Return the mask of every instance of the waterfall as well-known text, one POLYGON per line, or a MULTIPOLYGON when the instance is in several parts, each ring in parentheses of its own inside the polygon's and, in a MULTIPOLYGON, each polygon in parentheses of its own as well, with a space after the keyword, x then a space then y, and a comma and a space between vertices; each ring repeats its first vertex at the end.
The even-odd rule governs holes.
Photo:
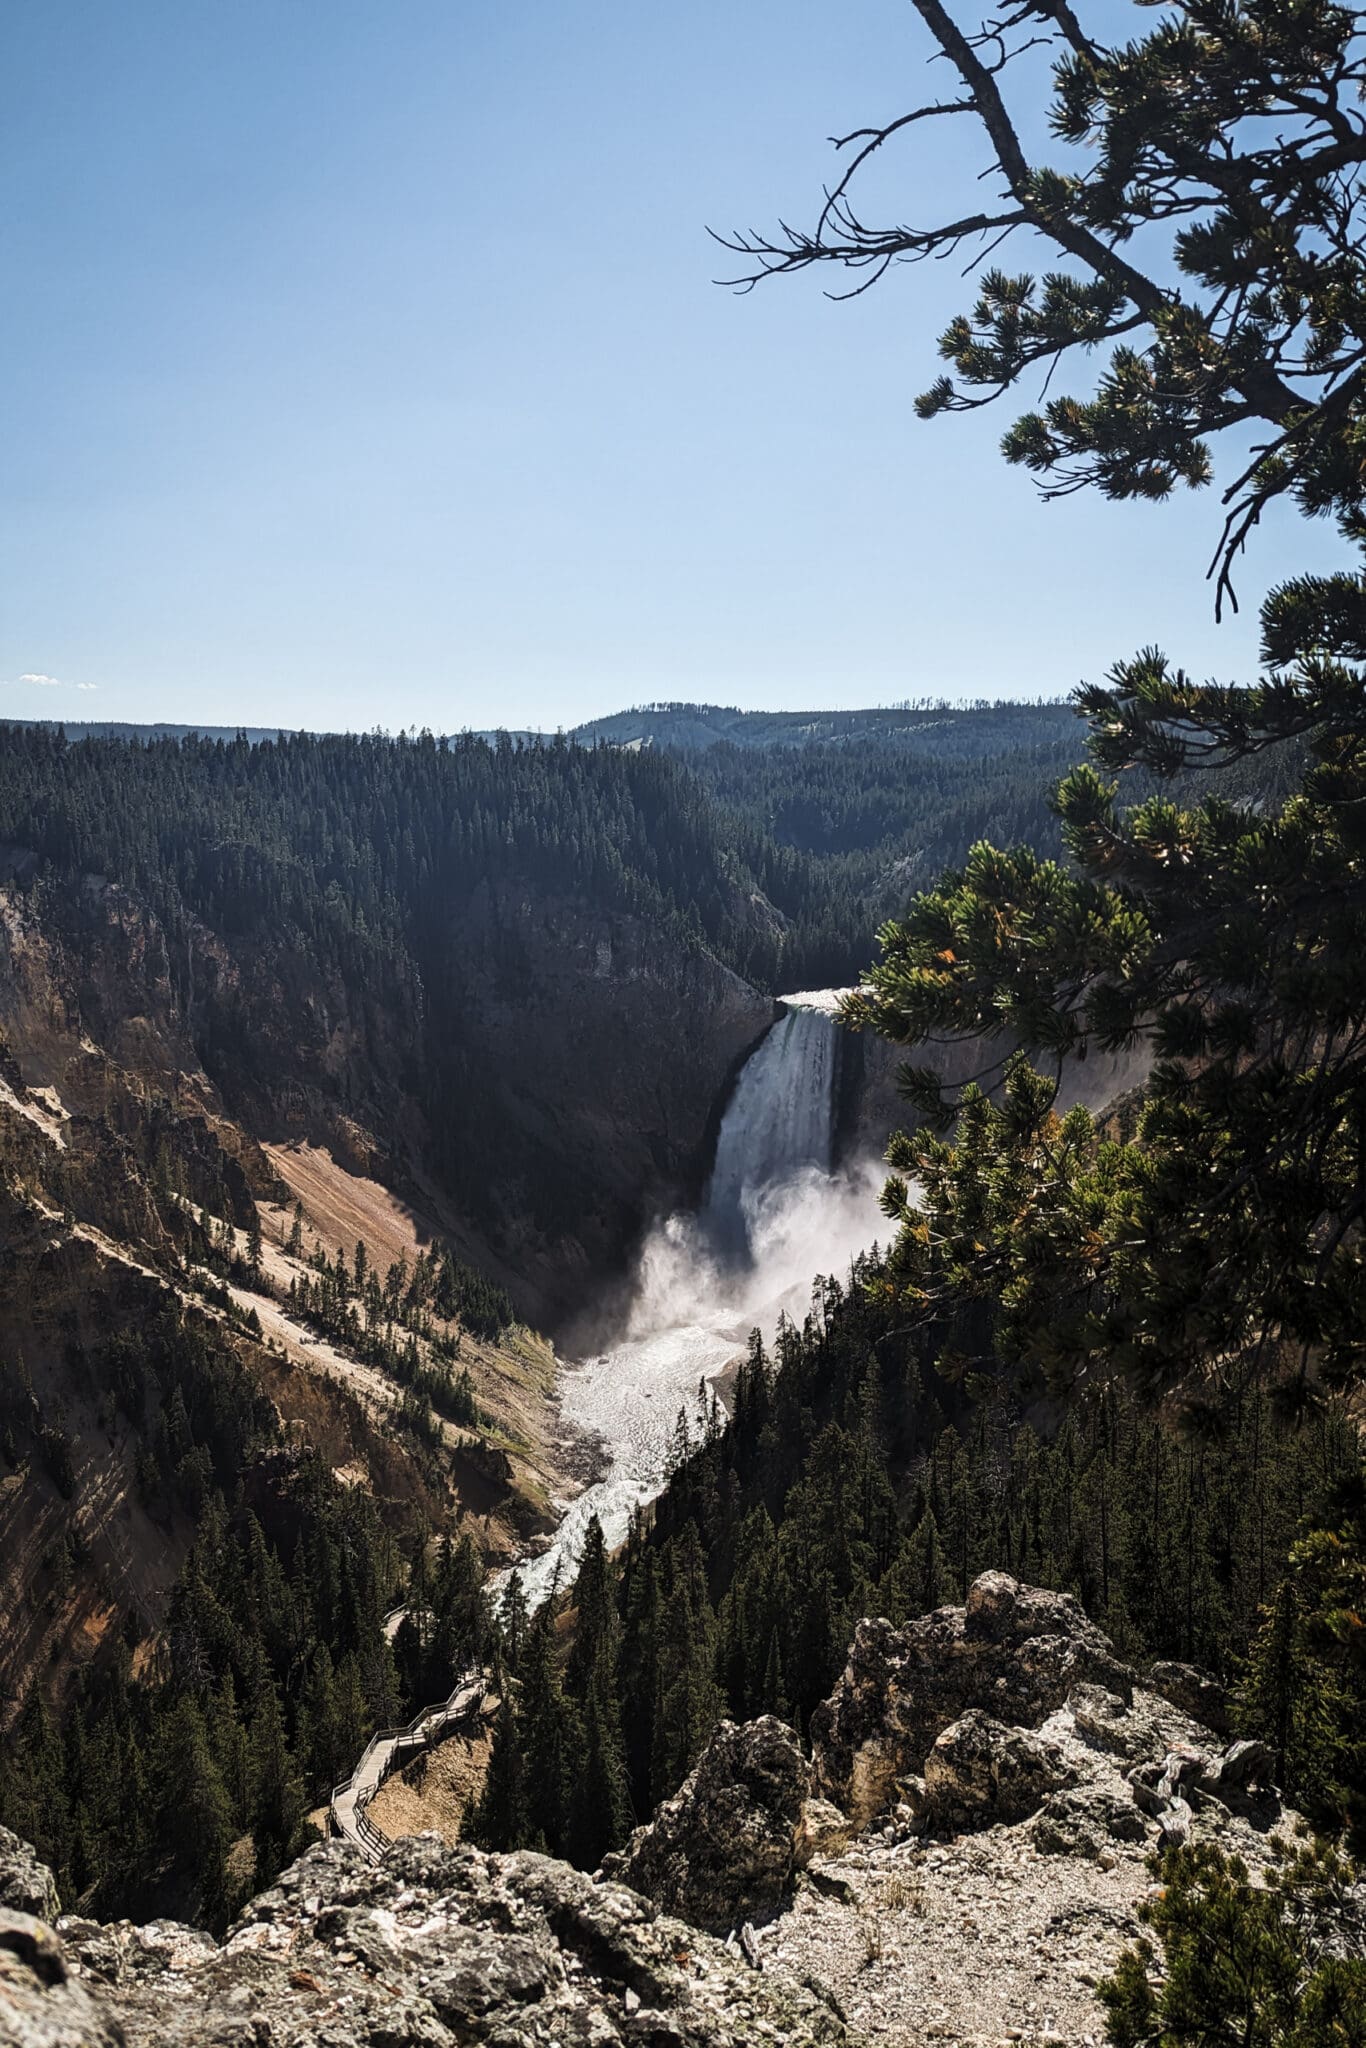
POLYGON ((738 1259, 751 1254, 754 1207, 765 1195, 811 1171, 828 1176, 832 1167, 838 1027, 829 1010, 790 1002, 743 1067, 720 1126, 714 1164, 700 1218, 706 1238, 724 1258, 738 1259))
POLYGON ((699 1383, 714 1381, 741 1352, 754 1325, 770 1335, 781 1313, 802 1315, 815 1273, 840 1274, 875 1235, 880 1171, 867 1161, 833 1170, 838 1061, 837 990, 781 998, 781 1013, 742 1068, 722 1117, 712 1171, 701 1210, 662 1219, 640 1250, 631 1309, 608 1347, 566 1369, 560 1386, 563 1419, 600 1441, 605 1469, 571 1504, 546 1552, 515 1568, 533 1605, 576 1565, 589 1517, 598 1516, 610 1546, 625 1540, 632 1513, 664 1485, 676 1418, 683 1409, 695 1418, 699 1383))

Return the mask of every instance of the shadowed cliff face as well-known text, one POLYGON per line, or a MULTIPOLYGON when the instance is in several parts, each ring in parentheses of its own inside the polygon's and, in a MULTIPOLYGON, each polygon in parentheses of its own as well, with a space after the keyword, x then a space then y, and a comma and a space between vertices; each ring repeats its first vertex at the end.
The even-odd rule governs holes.
MULTIPOLYGON (((1004 1063, 1014 1048, 1008 1037, 968 1039, 908 1047, 897 1045, 868 1031, 843 1034, 839 1079, 837 1150, 842 1161, 882 1154, 893 1131, 914 1128, 916 1115, 898 1088, 898 1076, 905 1065, 933 1069, 947 1086, 958 1087, 973 1079, 995 1098, 1000 1094, 1004 1063)), ((1057 1105, 1060 1114, 1079 1104, 1099 1114, 1146 1080, 1151 1058, 1143 1048, 1116 1054, 1094 1049, 1086 1060, 1069 1059, 1061 1072, 1057 1105)), ((1047 1062, 1039 1055, 1035 1063, 1048 1072, 1047 1062)))
POLYGON ((501 1255, 530 1277, 555 1316, 580 1303, 586 1285, 619 1268, 647 1218, 698 1192, 708 1165, 717 1107, 731 1076, 773 1020, 773 1003, 700 947, 687 949, 640 918, 596 914, 571 902, 484 889, 453 925, 451 967, 458 991, 448 1015, 431 1019, 430 1036, 451 1035, 437 1148, 441 1168, 470 1211, 485 1203, 490 1235, 501 1255))
POLYGON ((146 1119, 165 1100, 207 1121, 255 1194, 269 1194, 272 1176, 256 1141, 302 1138, 327 1146, 343 1164, 424 1199, 460 1248, 503 1280, 528 1316, 552 1320, 620 1262, 647 1217, 693 1190, 704 1172, 716 1105, 730 1075, 771 1021, 772 1003, 706 951, 647 921, 500 885, 450 907, 427 973, 358 987, 296 933, 232 935, 194 924, 172 937, 131 893, 93 876, 77 883, 0 895, 0 1032, 27 1087, 52 1086, 64 1110, 146 1119))

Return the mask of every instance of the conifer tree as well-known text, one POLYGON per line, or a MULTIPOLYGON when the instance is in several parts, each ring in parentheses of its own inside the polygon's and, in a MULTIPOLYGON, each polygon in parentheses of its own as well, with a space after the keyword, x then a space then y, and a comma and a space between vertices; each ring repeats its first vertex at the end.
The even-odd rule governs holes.
POLYGON ((553 1623, 555 1600, 552 1594, 536 1612, 528 1630, 518 1704, 518 1718, 526 1765, 526 1801, 528 1836, 526 1846, 541 1847, 551 1854, 562 1854, 567 1840, 572 1786, 581 1750, 581 1736, 573 1706, 565 1695, 557 1663, 553 1623))
POLYGON ((817 266, 849 269, 862 291, 907 261, 1025 240, 1051 265, 1043 276, 984 268, 975 305, 944 330, 939 351, 950 368, 916 403, 921 418, 980 407, 1068 361, 1105 351, 1104 368, 1087 398, 1058 394, 1017 421, 1003 441, 1006 457, 1044 478, 1050 496, 1092 486, 1111 499, 1164 500, 1178 484, 1199 489, 1212 477, 1211 439, 1255 421, 1265 437, 1229 491, 1220 580, 1267 503, 1288 493, 1307 514, 1338 513, 1354 532, 1365 489, 1354 451, 1366 408, 1366 345, 1356 299, 1361 263, 1357 216, 1366 150, 1359 103, 1366 76, 1355 11, 1324 0, 1242 0, 1225 8, 1181 0, 1142 35, 1109 44, 1113 17, 1084 4, 964 26, 948 0, 914 0, 934 54, 957 80, 956 94, 838 140, 846 162, 811 227, 729 237, 747 284, 817 266), (867 166, 934 134, 942 121, 965 124, 983 146, 983 172, 931 227, 869 223, 858 199, 867 166), (1038 46, 1052 46, 1052 99, 1042 122, 1034 99, 1038 46), (1058 157, 1031 161, 1024 122, 1058 157))
POLYGON ((724 1703, 715 1679, 716 1624, 706 1584, 705 1559, 695 1525, 690 1522, 668 1554, 668 1577, 661 1605, 660 1633, 655 1646, 656 1701, 652 1734, 651 1787, 653 1804, 671 1795, 692 1767, 721 1716, 724 1703))
POLYGON ((1335 2048, 1366 2039, 1366 1959, 1345 1949, 1340 1935, 1356 1870, 1324 1844, 1289 1853, 1263 1884, 1253 1884, 1242 1861, 1207 1842, 1175 1848, 1152 1866, 1161 1879, 1139 1909, 1139 1917, 1156 1935, 1162 1954, 1146 1936, 1123 1951, 1115 1973, 1097 1988, 1107 2012, 1107 2036, 1115 2048, 1175 2048, 1194 2041, 1230 2048, 1335 2048))
POLYGON ((489 1765, 479 1799, 466 1818, 462 1831, 468 1838, 489 1849, 502 1850, 527 1845, 531 1838, 526 1763, 519 1720, 509 1689, 504 1686, 490 1751, 489 1765))
POLYGON ((1314 1526, 1293 1545, 1286 1569, 1251 1647, 1237 1698, 1244 1728, 1275 1747, 1287 1796, 1322 1827, 1335 1833, 1345 1828, 1356 1854, 1366 1846, 1366 1577, 1366 1482, 1360 1463, 1321 1502, 1314 1526))
POLYGON ((583 1700, 601 1666, 605 1666, 614 1678, 617 1649, 617 1619, 613 1600, 607 1550, 600 1519, 594 1514, 589 1518, 571 1599, 575 1614, 574 1634, 565 1675, 574 1696, 583 1700))
POLYGON ((245 1830, 250 1824, 252 1795, 251 1756, 247 1731, 240 1714, 233 1676, 229 1669, 221 1680, 213 1706, 210 1737, 214 1760, 224 1788, 231 1825, 235 1833, 245 1830))
POLYGON ((506 1669, 514 1676, 519 1674, 528 1620, 528 1608, 520 1572, 512 1571, 507 1578, 498 1611, 498 1639, 501 1657, 506 1669))
POLYGON ((638 1810, 652 1810, 652 1782, 660 1677, 663 1612, 658 1551, 637 1526, 633 1530, 624 1565, 621 1596, 623 1635, 619 1669, 623 1699, 623 1731, 633 1802, 638 1810))
POLYGON ((950 1602, 952 1595, 951 1576, 946 1565, 933 1510, 926 1504, 917 1523, 903 1541, 899 1551, 880 1588, 879 1605, 892 1620, 899 1622, 930 1612, 950 1602))
POLYGON ((579 1714, 583 1735, 583 1754, 571 1796, 566 1848, 569 1859, 582 1869, 596 1870, 607 1852, 621 1846, 630 1830, 631 1814, 624 1753, 615 1690, 605 1676, 589 1686, 579 1714))
POLYGON ((183 1870, 194 1877, 204 1907, 212 1918, 222 1913, 229 1902, 226 1858, 231 1839, 231 1802, 210 1743, 203 1716, 193 1698, 184 1695, 173 1708, 162 1731, 159 1761, 160 1835, 183 1870))
POLYGON ((1248 1732, 1268 1742, 1275 1754, 1275 1780, 1290 1802, 1303 1809, 1321 1810, 1328 1796, 1334 1752, 1333 1728, 1336 1687, 1329 1669, 1314 1656, 1308 1642, 1297 1583, 1289 1573, 1280 1584, 1252 1646, 1246 1677, 1240 1693, 1241 1716, 1248 1732))
POLYGON ((791 1710, 784 1685, 780 1641, 776 1621, 770 1629, 760 1705, 763 1712, 785 1721, 791 1721, 791 1710))
POLYGON ((63 1887, 70 1837, 70 1817, 62 1743, 39 1686, 30 1689, 6 1744, 0 1746, 0 1787, 6 1824, 30 1843, 57 1874, 59 1889, 63 1887))
POLYGON ((253 1785, 253 1832, 256 1848, 256 1878, 258 1886, 268 1883, 297 1849, 304 1811, 303 1791, 289 1752, 276 1686, 267 1676, 259 1688, 250 1726, 253 1785))

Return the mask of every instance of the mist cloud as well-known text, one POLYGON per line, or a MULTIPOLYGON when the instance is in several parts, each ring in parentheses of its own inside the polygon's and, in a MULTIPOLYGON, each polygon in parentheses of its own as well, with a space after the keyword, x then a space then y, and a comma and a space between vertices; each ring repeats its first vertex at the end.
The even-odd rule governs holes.
MULTIPOLYGON (((700 1383, 713 1381, 742 1355, 753 1327, 771 1339, 784 1312, 799 1323, 810 1306, 815 1275, 845 1277, 853 1260, 874 1241, 884 1223, 877 1202, 886 1169, 871 1158, 832 1176, 812 1167, 742 1198, 750 1252, 743 1262, 724 1256, 698 1215, 676 1214, 654 1228, 641 1251, 624 1313, 593 1355, 567 1370, 560 1386, 563 1420, 602 1444, 603 1474, 570 1505, 547 1552, 516 1568, 528 1599, 535 1603, 574 1573, 590 1515, 598 1515, 610 1546, 625 1540, 633 1512, 664 1485, 679 1410, 696 1417, 700 1383)), ((505 1571, 492 1581, 495 1590, 511 1575, 505 1571)))

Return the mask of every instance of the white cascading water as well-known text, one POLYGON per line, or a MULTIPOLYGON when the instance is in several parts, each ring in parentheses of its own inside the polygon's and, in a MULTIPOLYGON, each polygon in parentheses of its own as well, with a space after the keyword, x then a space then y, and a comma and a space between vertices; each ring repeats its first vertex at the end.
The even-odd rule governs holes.
POLYGON ((752 1204, 767 1191, 787 1185, 803 1172, 831 1173, 834 1128, 834 1090, 838 1024, 823 1008, 789 1005, 744 1066, 722 1121, 701 1220, 710 1240, 725 1257, 748 1258, 751 1248, 752 1204))
POLYGON ((608 1469, 569 1506, 549 1551, 517 1568, 533 1605, 573 1573, 589 1518, 598 1515, 610 1547, 625 1539, 634 1509, 657 1494, 667 1476, 668 1458, 680 1408, 697 1417, 699 1390, 738 1356, 756 1324, 770 1336, 781 1312, 804 1315, 816 1274, 842 1274, 876 1234, 881 1169, 871 1161, 837 1175, 832 1171, 838 1034, 834 1013, 839 991, 784 997, 782 1013, 743 1067, 722 1119, 712 1174, 699 1213, 673 1216, 653 1232, 641 1252, 632 1304, 623 1333, 609 1348, 564 1372, 561 1409, 566 1421, 601 1440, 608 1469))

